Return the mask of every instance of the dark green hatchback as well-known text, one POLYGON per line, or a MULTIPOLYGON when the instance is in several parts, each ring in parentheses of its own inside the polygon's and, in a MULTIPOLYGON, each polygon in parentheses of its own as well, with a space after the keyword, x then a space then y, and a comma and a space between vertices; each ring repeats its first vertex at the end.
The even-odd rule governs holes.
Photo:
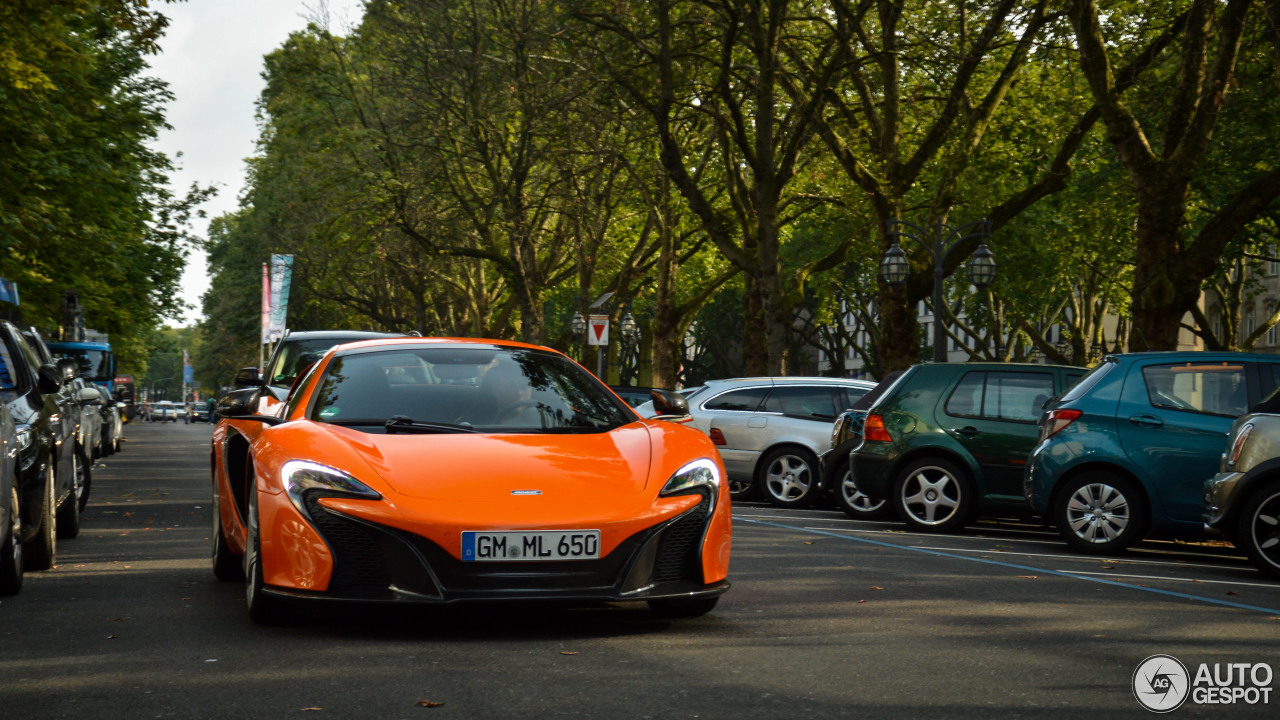
POLYGON ((1021 480, 1028 456, 1038 440, 1040 412, 1051 398, 1059 396, 1087 372, 1084 368, 1037 364, 971 363, 963 364, 924 364, 911 367, 867 413, 862 442, 850 455, 850 482, 873 501, 886 500, 908 526, 925 531, 949 531, 965 526, 981 514, 1028 513, 1021 480))

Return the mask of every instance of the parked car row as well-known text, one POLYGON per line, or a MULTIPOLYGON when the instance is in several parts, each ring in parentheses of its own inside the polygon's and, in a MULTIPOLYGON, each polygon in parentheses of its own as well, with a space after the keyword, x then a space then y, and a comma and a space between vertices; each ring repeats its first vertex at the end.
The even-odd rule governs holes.
POLYGON ((0 540, 0 594, 18 593, 26 570, 47 570, 55 565, 57 540, 76 538, 80 529, 80 515, 89 500, 92 483, 92 461, 120 449, 121 433, 120 409, 105 390, 81 378, 79 365, 73 358, 54 359, 40 334, 32 327, 21 328, 9 321, 0 321, 0 459, 0 540))
POLYGON ((1047 519, 1067 544, 1081 553, 1108 554, 1122 551, 1150 535, 1190 540, 1223 531, 1265 571, 1280 577, 1280 443, 1279 400, 1262 400, 1280 392, 1280 356, 1221 352, 1150 352, 1108 356, 1092 371, 1063 366, 977 363, 917 365, 876 389, 879 396, 868 409, 843 413, 834 426, 831 451, 824 456, 824 473, 837 488, 837 504, 851 516, 866 519, 892 514, 917 531, 955 531, 982 516, 1029 515, 1047 519), (1254 406, 1263 413, 1243 417, 1254 406))

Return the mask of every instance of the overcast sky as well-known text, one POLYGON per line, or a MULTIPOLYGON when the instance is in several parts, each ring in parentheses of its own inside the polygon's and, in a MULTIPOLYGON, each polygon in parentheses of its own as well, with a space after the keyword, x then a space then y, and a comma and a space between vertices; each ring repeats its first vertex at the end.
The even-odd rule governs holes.
MULTIPOLYGON (((236 209, 245 177, 245 159, 253 153, 258 130, 255 119, 255 102, 263 86, 261 74, 263 56, 282 44, 291 32, 305 28, 308 19, 327 10, 330 30, 342 32, 359 22, 361 0, 189 0, 177 3, 151 5, 171 18, 160 55, 151 58, 152 74, 168 82, 175 97, 166 114, 173 130, 161 133, 156 147, 171 157, 179 168, 172 178, 174 193, 182 193, 194 183, 218 186, 219 195, 201 207, 209 218, 196 220, 194 228, 201 237, 207 236, 208 220, 236 209)), ((204 254, 192 253, 183 280, 183 300, 194 308, 187 312, 185 325, 200 320, 200 297, 209 286, 204 254)))

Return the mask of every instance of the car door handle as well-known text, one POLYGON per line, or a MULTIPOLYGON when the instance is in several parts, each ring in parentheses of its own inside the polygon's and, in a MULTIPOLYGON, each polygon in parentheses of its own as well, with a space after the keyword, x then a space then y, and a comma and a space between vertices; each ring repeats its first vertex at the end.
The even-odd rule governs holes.
POLYGON ((1163 426, 1164 422, 1159 418, 1152 415, 1142 414, 1129 417, 1129 422, 1136 426, 1146 428, 1157 428, 1163 426))
POLYGON ((973 437, 979 434, 980 431, 976 428, 972 426, 966 426, 955 431, 956 432, 967 437, 973 437))

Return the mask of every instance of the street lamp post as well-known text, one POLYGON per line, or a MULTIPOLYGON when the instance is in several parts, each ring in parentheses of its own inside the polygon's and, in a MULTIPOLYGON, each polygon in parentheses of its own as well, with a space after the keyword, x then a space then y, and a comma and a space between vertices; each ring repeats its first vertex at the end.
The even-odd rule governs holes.
POLYGON ((587 328, 587 324, 586 320, 580 311, 575 311, 570 323, 570 328, 575 340, 578 351, 579 361, 582 361, 582 348, 581 344, 587 328))
POLYGON ((619 370, 619 383, 622 384, 622 371, 625 363, 629 361, 632 353, 639 341, 639 329, 636 321, 629 309, 621 319, 619 325, 619 333, 621 344, 621 350, 618 364, 619 370))
POLYGON ((899 238, 906 237, 914 241, 930 254, 934 276, 933 300, 934 318, 933 362, 945 362, 945 331, 943 323, 945 264, 947 253, 960 243, 978 237, 980 244, 970 257, 967 268, 969 279, 980 290, 984 290, 994 279, 997 270, 994 256, 984 243, 991 230, 990 222, 986 219, 957 227, 946 225, 940 216, 932 228, 926 228, 898 218, 888 220, 888 233, 895 239, 880 263, 880 276, 890 286, 899 287, 906 281, 910 270, 906 255, 900 246, 899 238))

